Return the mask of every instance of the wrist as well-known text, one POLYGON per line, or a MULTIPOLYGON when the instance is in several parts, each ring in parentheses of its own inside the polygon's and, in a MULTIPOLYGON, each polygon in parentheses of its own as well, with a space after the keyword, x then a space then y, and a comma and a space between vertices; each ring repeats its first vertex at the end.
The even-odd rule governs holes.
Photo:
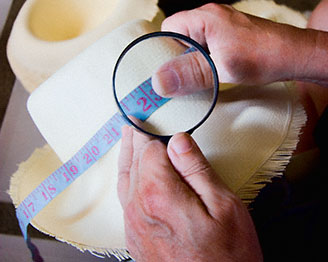
POLYGON ((291 77, 292 80, 296 80, 315 83, 326 85, 328 84, 328 45, 327 47, 328 39, 328 33, 311 29, 302 29, 302 34, 295 46, 295 52, 293 52, 294 70, 292 70, 293 75, 291 77))
POLYGON ((271 42, 274 43, 268 46, 273 50, 268 50, 266 55, 268 68, 267 69, 268 74, 267 79, 270 79, 270 82, 276 81, 280 81, 299 80, 300 77, 304 75, 305 70, 306 66, 306 61, 309 56, 309 53, 312 51, 313 47, 311 42, 306 35, 306 30, 294 27, 289 25, 275 24, 275 29, 271 31, 272 37, 271 42))
POLYGON ((313 50, 313 32, 308 32, 308 30, 299 28, 285 24, 276 23, 266 20, 264 24, 261 20, 258 21, 254 20, 254 22, 261 22, 254 25, 260 25, 261 31, 261 37, 257 36, 261 41, 257 43, 256 50, 253 50, 257 63, 259 63, 258 74, 254 74, 254 77, 250 78, 257 84, 262 84, 279 81, 299 80, 300 77, 303 77, 306 72, 306 65, 309 55, 313 50))

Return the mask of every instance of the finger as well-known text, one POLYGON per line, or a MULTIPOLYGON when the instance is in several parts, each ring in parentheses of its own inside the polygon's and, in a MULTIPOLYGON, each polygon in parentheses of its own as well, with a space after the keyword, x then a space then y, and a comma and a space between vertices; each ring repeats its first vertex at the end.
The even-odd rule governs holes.
MULTIPOLYGON (((132 145, 133 149, 132 158, 132 164, 130 168, 129 177, 129 196, 126 198, 133 197, 133 193, 135 189, 135 185, 137 182, 137 169, 138 171, 140 153, 145 146, 149 141, 153 139, 152 137, 147 135, 136 129, 131 127, 132 133, 132 145)), ((143 122, 137 118, 133 116, 129 116, 130 119, 137 125, 142 128, 143 124, 143 122)))
POLYGON ((215 214, 218 202, 220 198, 225 196, 228 192, 230 194, 229 190, 212 168, 191 136, 185 133, 178 133, 171 138, 168 145, 168 155, 174 167, 187 183, 197 194, 207 208, 210 214, 215 214))
POLYGON ((214 82, 212 70, 209 63, 202 54, 198 51, 190 53, 179 56, 164 64, 156 71, 152 78, 152 85, 155 91, 160 95, 165 97, 169 97, 185 95, 193 93, 204 90, 209 88, 213 88, 214 82))
MULTIPOLYGON (((137 161, 140 153, 140 151, 144 146, 146 143, 153 139, 154 138, 150 136, 145 134, 138 130, 134 129, 133 130, 133 149, 134 147, 133 161, 137 161)), ((139 127, 142 128, 143 128, 144 123, 139 119, 133 116, 129 116, 130 120, 139 127)))
POLYGON ((188 186, 184 183, 174 169, 168 157, 165 145, 157 140, 149 142, 142 153, 139 163, 139 175, 137 192, 139 196, 138 198, 145 213, 146 214, 151 217, 158 217, 165 218, 169 221, 169 217, 176 215, 175 210, 180 210, 179 213, 183 210, 187 212, 193 204, 203 208, 204 208, 202 204, 194 192, 190 190, 188 186))
POLYGON ((179 33, 188 36, 199 43, 204 47, 208 47, 211 52, 211 48, 215 49, 217 45, 213 44, 212 47, 210 42, 214 41, 218 34, 218 32, 224 31, 223 24, 220 23, 225 20, 230 20, 233 14, 235 9, 228 5, 224 5, 213 3, 208 3, 198 8, 190 10, 179 12, 169 17, 164 20, 161 26, 162 31, 170 31, 179 33))
POLYGON ((118 185, 117 183, 118 196, 122 206, 125 206, 126 201, 128 193, 130 180, 130 170, 132 165, 133 157, 133 131, 131 127, 127 126, 123 126, 122 129, 122 139, 119 157, 118 166, 118 185))
POLYGON ((187 11, 183 11, 175 14, 169 17, 164 20, 161 26, 161 31, 170 31, 179 33, 187 36, 191 38, 196 41, 204 47, 207 45, 205 36, 204 31, 204 22, 201 15, 195 14, 199 10, 191 10, 187 11))
MULTIPOLYGON (((144 135, 131 127, 125 125, 122 129, 122 140, 118 166, 119 171, 118 178, 118 196, 123 207, 128 199, 130 188, 130 184, 134 181, 133 170, 137 169, 138 161, 138 157, 139 153, 142 148, 147 142, 152 139, 148 136, 144 135)), ((136 124, 140 126, 142 125, 142 122, 138 119, 132 116, 128 117, 136 124)))

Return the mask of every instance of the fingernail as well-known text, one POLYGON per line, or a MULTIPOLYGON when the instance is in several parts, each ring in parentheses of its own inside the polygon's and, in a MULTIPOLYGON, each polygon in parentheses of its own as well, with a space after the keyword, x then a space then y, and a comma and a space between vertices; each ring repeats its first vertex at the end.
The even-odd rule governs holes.
POLYGON ((156 77, 161 90, 163 95, 165 95, 173 93, 179 88, 180 84, 180 80, 178 75, 174 70, 168 69, 166 70, 160 71, 156 73, 156 77))
POLYGON ((193 147, 193 144, 190 136, 184 133, 180 134, 177 134, 172 142, 171 146, 174 151, 178 154, 183 154, 191 151, 193 147))

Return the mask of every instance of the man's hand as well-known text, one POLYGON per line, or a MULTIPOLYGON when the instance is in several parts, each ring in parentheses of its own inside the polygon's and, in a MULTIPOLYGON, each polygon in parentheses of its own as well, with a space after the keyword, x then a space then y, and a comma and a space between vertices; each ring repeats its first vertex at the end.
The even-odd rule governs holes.
MULTIPOLYGON (((220 83, 249 84, 264 84, 276 81, 291 80, 304 80, 328 85, 328 65, 327 61, 328 51, 327 45, 328 33, 307 29, 301 29, 284 24, 275 23, 268 20, 242 13, 227 5, 219 5, 212 3, 193 10, 180 12, 164 20, 162 27, 162 31, 174 31, 188 36, 195 40, 208 49, 218 71, 220 83)), ((159 69, 152 79, 155 91, 162 96, 171 97, 197 91, 211 86, 210 68, 206 64, 206 60, 201 61, 191 53, 174 59, 159 69)))
POLYGON ((129 127, 124 127, 119 163, 119 172, 118 193, 124 212, 126 243, 131 254, 138 262, 145 261, 255 261, 261 261, 262 257, 256 233, 251 219, 247 210, 239 199, 224 185, 201 152, 193 139, 185 133, 179 133, 170 140, 168 147, 156 140, 152 140, 129 127))

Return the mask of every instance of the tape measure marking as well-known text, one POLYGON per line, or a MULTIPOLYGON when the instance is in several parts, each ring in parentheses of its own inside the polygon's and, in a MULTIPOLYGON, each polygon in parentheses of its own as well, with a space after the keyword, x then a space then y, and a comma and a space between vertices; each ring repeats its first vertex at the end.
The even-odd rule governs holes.
MULTIPOLYGON (((16 214, 24 239, 28 240, 27 228, 31 220, 54 198, 70 185, 76 179, 113 147, 121 139, 121 127, 129 123, 117 111, 103 126, 73 157, 56 170, 37 186, 21 203, 16 210, 16 214)), ((157 95, 153 89, 151 83, 151 77, 135 88, 132 92, 122 99, 121 104, 128 109, 130 114, 144 121, 158 108, 170 100, 157 95)))

